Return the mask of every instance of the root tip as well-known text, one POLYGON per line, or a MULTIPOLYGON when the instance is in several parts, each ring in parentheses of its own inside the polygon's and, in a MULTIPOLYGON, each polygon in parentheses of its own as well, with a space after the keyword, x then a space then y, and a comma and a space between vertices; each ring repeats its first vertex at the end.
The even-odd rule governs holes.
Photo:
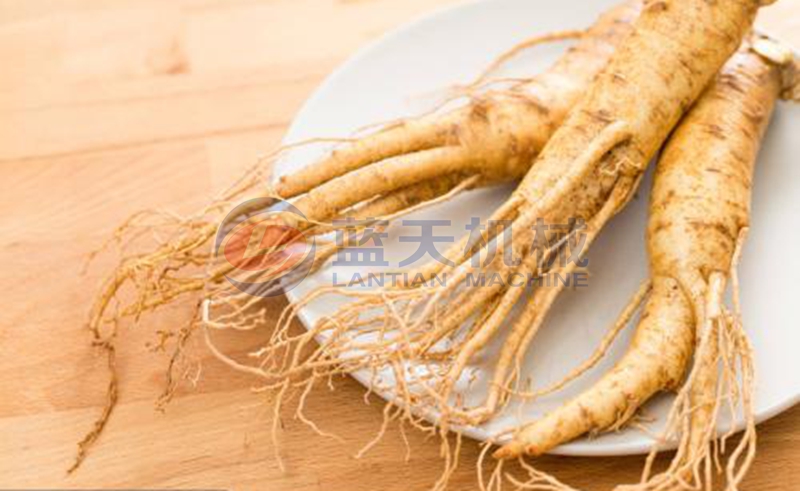
POLYGON ((524 447, 519 441, 513 441, 501 447, 493 453, 493 458, 500 460, 505 460, 515 458, 520 456, 524 451, 524 447))

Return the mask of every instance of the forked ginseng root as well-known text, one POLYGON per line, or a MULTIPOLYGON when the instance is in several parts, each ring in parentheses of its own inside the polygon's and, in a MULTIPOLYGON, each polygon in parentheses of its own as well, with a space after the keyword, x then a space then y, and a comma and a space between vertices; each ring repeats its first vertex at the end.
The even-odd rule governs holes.
MULTIPOLYGON (((584 433, 613 430, 626 422, 657 391, 677 390, 664 434, 648 458, 640 484, 621 486, 619 490, 712 489, 713 476, 724 466, 727 490, 737 489, 755 453, 755 430, 753 408, 753 363, 751 346, 741 323, 737 266, 750 220, 750 203, 754 166, 758 149, 777 99, 794 82, 784 75, 792 60, 770 60, 755 52, 749 40, 731 59, 675 131, 658 162, 651 198, 647 240, 653 286, 628 350, 616 365, 590 388, 538 420, 520 429, 511 441, 494 454, 501 459, 526 455, 537 456, 584 433), (728 408, 733 422, 740 416, 744 421, 744 433, 733 450, 725 448, 732 431, 717 436, 718 417, 728 408), (655 475, 652 470, 653 460, 662 442, 677 442, 678 449, 667 469, 655 475), (733 311, 729 311, 722 298, 729 283, 733 290, 733 311)), ((541 474, 532 474, 528 486, 541 481, 541 474)), ((757 43, 774 42, 756 37, 757 43)))
MULTIPOLYGON (((514 180, 524 175, 535 156, 612 53, 616 44, 629 30, 630 21, 638 14, 639 1, 631 0, 609 11, 587 30, 537 37, 524 45, 574 38, 579 42, 544 73, 518 82, 508 89, 478 93, 466 105, 449 112, 400 121, 361 138, 326 139, 322 138, 287 146, 267 156, 197 214, 185 218, 164 212, 148 211, 133 216, 116 230, 109 244, 125 245, 150 233, 155 244, 148 252, 127 254, 105 282, 91 310, 88 323, 96 344, 105 350, 113 373, 114 341, 121 319, 135 319, 191 293, 214 297, 233 266, 216 261, 212 246, 221 221, 230 209, 248 198, 277 195, 290 201, 305 214, 308 220, 291 224, 310 236, 331 232, 333 219, 349 216, 374 219, 397 216, 469 188, 514 180), (298 146, 320 143, 339 143, 330 156, 300 172, 280 178, 275 190, 264 189, 272 163, 298 146)), ((116 374, 112 373, 104 412, 82 443, 74 469, 85 456, 85 450, 98 438, 117 400, 116 374)), ((339 246, 321 241, 313 267, 319 267, 339 246)), ((225 327, 262 326, 264 319, 242 314, 225 327)), ((162 399, 169 400, 174 383, 162 399)))
POLYGON ((502 235, 488 236, 486 243, 468 251, 448 254, 455 262, 438 270, 449 277, 446 284, 437 283, 410 290, 366 292, 304 334, 290 337, 283 325, 262 351, 264 374, 278 379, 308 372, 310 377, 324 377, 333 371, 367 369, 377 373, 390 368, 401 375, 402 383, 383 383, 377 374, 379 389, 423 414, 435 415, 444 429, 453 424, 475 425, 485 421, 502 409, 521 384, 520 369, 522 358, 566 283, 537 288, 521 303, 526 291, 508 280, 477 287, 465 285, 469 275, 498 274, 505 279, 511 276, 571 275, 579 266, 579 262, 555 263, 549 260, 577 230, 570 230, 564 238, 548 231, 547 240, 540 241, 535 232, 537 223, 584 225, 584 254, 605 224, 631 199, 646 166, 681 117, 743 40, 759 7, 759 1, 709 3, 701 0, 663 1, 646 1, 630 35, 624 39, 584 96, 552 136, 513 195, 492 217, 494 222, 509 221, 512 233, 509 242, 502 235), (470 365, 488 344, 502 335, 502 346, 494 364, 485 399, 469 402, 470 365), (318 336, 325 340, 307 357, 293 356, 318 336), (509 253, 514 261, 506 262, 504 254, 489 255, 491 244, 509 253), (489 259, 477 265, 470 260, 473 250, 489 259))

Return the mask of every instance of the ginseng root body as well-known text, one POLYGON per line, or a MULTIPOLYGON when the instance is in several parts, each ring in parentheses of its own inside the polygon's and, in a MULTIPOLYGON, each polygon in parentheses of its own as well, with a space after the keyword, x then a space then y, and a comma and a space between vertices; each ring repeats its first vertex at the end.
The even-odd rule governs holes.
POLYGON ((484 243, 464 250, 451 250, 446 254, 455 264, 424 266, 422 274, 447 274, 447 284, 434 283, 414 290, 368 292, 300 337, 288 337, 285 330, 272 340, 264 353, 273 358, 275 351, 307 346, 310 339, 321 334, 328 339, 307 358, 295 357, 288 364, 262 365, 269 376, 278 378, 306 370, 319 379, 332 370, 370 369, 378 371, 390 366, 403 381, 390 390, 420 411, 435 411, 442 425, 482 423, 499 411, 519 387, 521 360, 565 283, 535 289, 516 314, 514 310, 527 291, 508 281, 473 287, 464 285, 467 277, 491 272, 504 276, 571 275, 579 265, 577 261, 561 264, 546 260, 578 233, 584 236, 584 254, 602 228, 630 200, 646 167, 673 127, 743 40, 760 4, 756 1, 650 0, 645 3, 632 29, 584 95, 550 139, 513 195, 493 216, 492 221, 507 223, 512 232, 508 242, 503 234, 484 233, 484 243), (455 388, 462 383, 469 387, 467 369, 486 345, 500 335, 504 336, 484 400, 467 404, 455 388), (538 224, 585 224, 581 230, 571 229, 563 236, 550 231, 542 242, 535 232, 538 224), (492 244, 509 253, 489 255, 492 244), (414 362, 422 370, 407 370, 406 362, 414 362), (471 260, 476 256, 488 259, 477 265, 471 260))
MULTIPOLYGON (((638 14, 641 4, 640 0, 628 0, 605 13, 586 31, 546 35, 534 40, 541 42, 573 37, 578 41, 546 71, 529 79, 520 80, 508 90, 491 91, 473 96, 471 103, 444 114, 438 114, 397 122, 371 135, 343 144, 327 157, 294 173, 281 176, 275 186, 276 193, 284 199, 296 198, 295 204, 313 221, 328 220, 356 205, 378 197, 407 196, 415 202, 422 196, 433 197, 436 182, 445 189, 476 175, 482 185, 511 181, 525 176, 532 161, 597 74, 604 66, 618 44, 630 31, 632 22, 638 14)), ((369 211, 380 216, 397 212, 396 208, 379 209, 372 204, 369 211)), ((363 210, 351 210, 363 215, 363 210)))
MULTIPOLYGON (((334 229, 333 220, 348 217, 375 219, 395 217, 468 188, 512 181, 523 176, 541 149, 631 28, 631 21, 639 14, 640 0, 629 0, 603 14, 589 29, 544 35, 525 42, 523 48, 547 41, 572 40, 577 42, 548 70, 529 79, 516 80, 508 89, 481 90, 472 86, 470 102, 453 110, 394 123, 362 138, 336 139, 340 144, 329 156, 293 174, 281 176, 274 188, 264 189, 270 165, 280 156, 291 158, 289 151, 297 146, 316 143, 312 141, 286 146, 263 160, 206 207, 188 218, 150 210, 135 215, 120 226, 108 244, 128 245, 151 232, 155 245, 143 252, 124 255, 116 269, 109 276, 90 311, 88 324, 96 345, 105 348, 113 372, 115 338, 120 318, 139 319, 142 315, 191 294, 200 294, 208 301, 230 302, 230 286, 226 279, 236 267, 221 260, 212 250, 221 221, 237 219, 229 214, 231 208, 251 198, 277 195, 292 202, 307 218, 298 223, 296 216, 280 215, 277 226, 290 225, 307 236, 326 234, 334 229), (130 296, 119 294, 128 289, 133 291, 130 296)), ((80 446, 79 462, 99 435, 117 399, 117 380, 112 374, 107 403, 101 417, 80 446)), ((241 312, 218 321, 217 327, 253 328, 264 324, 264 318, 241 312)), ((318 268, 341 246, 318 237, 318 246, 312 267, 318 268)), ((181 330, 172 366, 201 318, 199 308, 192 324, 181 330)), ((254 272, 250 280, 266 282, 272 279, 271 272, 254 272)), ((162 400, 170 399, 176 380, 168 374, 169 383, 162 400)), ((292 244, 278 243, 274 247, 277 251, 292 244)), ((248 307, 259 299, 251 297, 248 307)))
POLYGON ((651 476, 652 455, 641 483, 631 489, 679 489, 712 485, 710 478, 717 418, 720 408, 740 404, 746 423, 745 435, 732 453, 727 467, 728 489, 736 487, 751 461, 755 440, 752 409, 753 371, 750 346, 739 319, 736 265, 749 221, 754 164, 761 140, 782 87, 781 66, 752 51, 749 41, 731 58, 671 136, 658 162, 650 203, 647 239, 651 276, 649 294, 629 349, 613 368, 589 389, 516 433, 513 439, 494 454, 501 459, 525 454, 536 456, 585 433, 605 431, 621 427, 656 391, 678 390, 665 437, 678 441, 678 451, 666 472, 651 476), (729 312, 723 303, 723 295, 728 283, 734 285, 734 312, 729 312))

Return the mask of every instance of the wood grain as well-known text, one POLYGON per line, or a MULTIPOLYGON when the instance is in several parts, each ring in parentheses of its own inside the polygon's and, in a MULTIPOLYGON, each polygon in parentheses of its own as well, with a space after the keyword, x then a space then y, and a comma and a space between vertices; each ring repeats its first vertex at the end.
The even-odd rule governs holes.
MULTIPOLYGON (((77 442, 98 414, 106 381, 103 359, 91 347, 83 323, 87 306, 114 257, 104 257, 85 274, 81 274, 83 260, 126 215, 148 206, 190 211, 262 153, 275 146, 298 107, 322 78, 354 49, 383 32, 451 0, 184 0, 167 2, 160 0, 1 0, 0 5, 0 171, 3 187, 0 197, 0 289, 3 293, 0 327, 0 488, 203 488, 291 490, 318 489, 374 490, 426 489, 441 472, 437 445, 410 431, 410 458, 396 428, 365 458, 356 461, 351 455, 375 433, 381 419, 381 403, 364 404, 362 387, 350 380, 341 379, 335 392, 320 391, 310 404, 308 414, 345 439, 344 443, 320 438, 287 414, 279 437, 286 473, 279 470, 269 432, 271 417, 263 401, 249 391, 253 381, 225 369, 198 346, 193 349, 203 370, 197 388, 184 387, 164 414, 154 411, 154 401, 163 386, 163 370, 168 354, 149 349, 158 328, 186 322, 189 303, 178 304, 139 326, 126 328, 120 338, 121 402, 105 434, 77 474, 66 476, 77 442)), ((760 426, 758 458, 745 489, 788 490, 800 483, 800 406, 760 426)), ((641 457, 584 459, 549 457, 541 466, 580 486, 601 489, 638 476, 641 457)), ((786 0, 766 13, 778 32, 797 36, 800 3, 786 0)), ((451 489, 473 489, 477 447, 470 442, 451 489)), ((258 343, 259 333, 220 341, 232 352, 244 352, 258 343)), ((279 312, 285 300, 276 300, 272 312, 279 312)))

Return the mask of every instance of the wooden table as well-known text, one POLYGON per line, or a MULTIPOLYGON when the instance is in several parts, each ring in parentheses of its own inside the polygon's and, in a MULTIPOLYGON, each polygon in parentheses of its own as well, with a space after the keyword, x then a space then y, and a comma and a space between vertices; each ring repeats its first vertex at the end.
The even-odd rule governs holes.
MULTIPOLYGON (((437 445, 412 432, 410 461, 404 461, 405 448, 395 429, 363 460, 350 457, 374 433, 381 418, 380 403, 363 404, 361 386, 345 379, 334 393, 321 392, 310 402, 309 415, 346 439, 345 444, 321 438, 287 416, 279 441, 287 472, 279 471, 268 432, 270 417, 260 399, 249 392, 252 380, 230 372, 197 346, 203 372, 197 388, 184 387, 164 414, 154 411, 154 401, 162 387, 166 354, 149 350, 157 328, 187 321, 189 300, 136 327, 124 329, 118 343, 122 401, 102 438, 78 473, 66 475, 76 444, 98 414, 106 382, 103 357, 89 346, 89 336, 83 325, 89 301, 114 258, 106 256, 81 276, 82 259, 127 215, 146 206, 189 212, 261 154, 275 146, 300 104, 328 72, 356 48, 390 28, 454 0, 184 0, 169 2, 161 0, 3 0, 0 4, 0 172, 3 192, 0 196, 0 290, 4 294, 0 316, 0 487, 123 488, 173 488, 383 490, 426 489, 441 472, 437 445)), ((758 459, 747 481, 746 489, 795 489, 800 479, 800 406, 760 426, 758 459)), ((541 466, 578 485, 598 489, 637 477, 642 458, 552 458, 542 459, 541 466)), ((767 13, 782 34, 799 35, 800 2, 785 0, 767 13)), ((473 489, 477 445, 469 444, 452 489, 473 489)), ((258 344, 257 333, 228 342, 226 348, 239 353, 258 344)))

